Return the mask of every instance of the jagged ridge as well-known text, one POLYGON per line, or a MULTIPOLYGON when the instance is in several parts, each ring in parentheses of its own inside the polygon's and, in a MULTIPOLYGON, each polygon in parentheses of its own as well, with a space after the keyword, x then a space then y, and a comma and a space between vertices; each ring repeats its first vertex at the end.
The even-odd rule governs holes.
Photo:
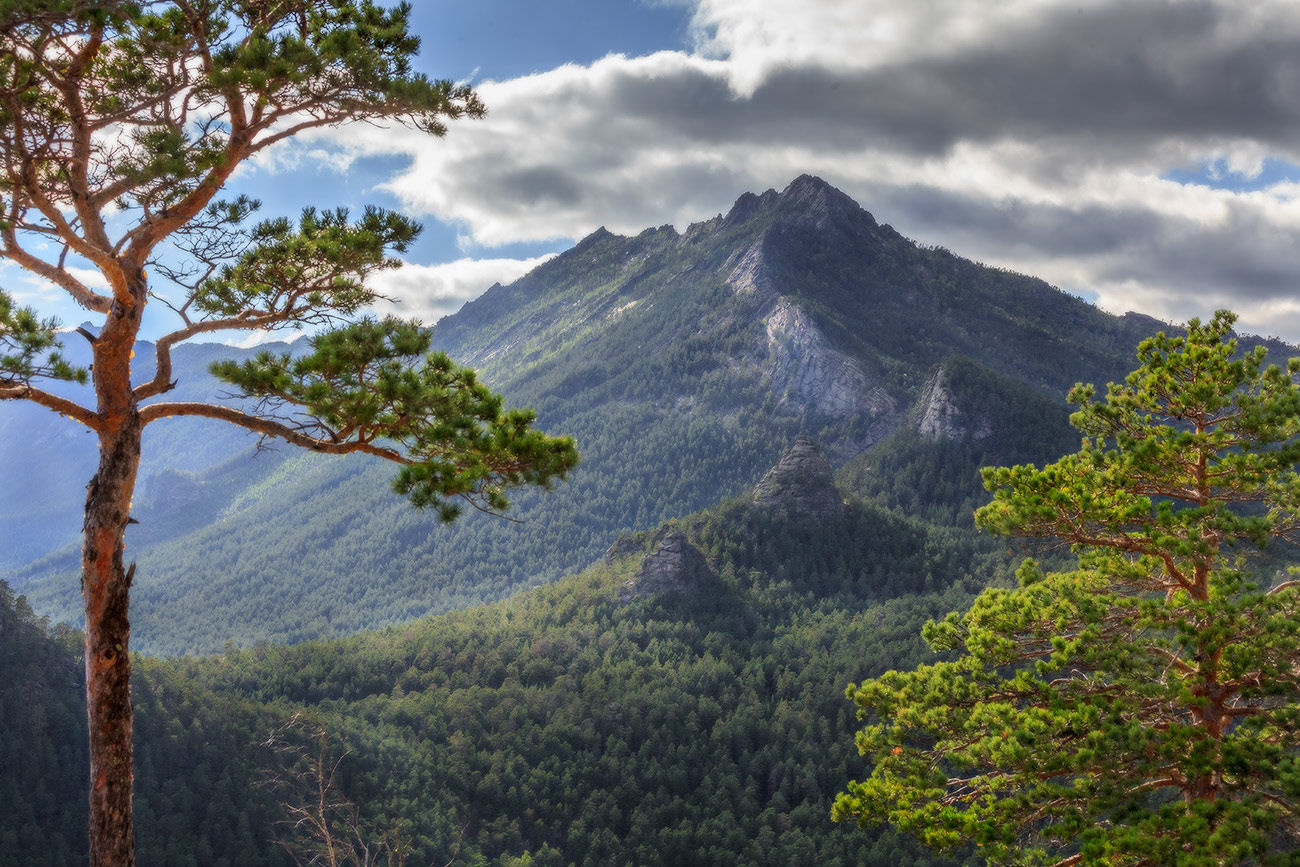
MULTIPOLYGON (((728 212, 679 231, 657 227, 628 238, 600 230, 511 285, 496 287, 435 328, 435 342, 458 359, 481 366, 486 380, 515 404, 536 407, 543 429, 576 436, 584 461, 572 480, 545 497, 529 495, 515 500, 523 527, 475 519, 441 529, 388 493, 389 466, 358 461, 323 462, 290 450, 269 470, 225 475, 208 524, 164 542, 144 523, 128 541, 139 564, 133 610, 140 647, 188 652, 218 649, 225 641, 298 640, 349 631, 496 598, 592 563, 619 533, 646 528, 745 492, 799 434, 815 434, 831 466, 840 466, 902 430, 930 369, 956 351, 1054 399, 1077 379, 1104 382, 1122 375, 1149 322, 1112 317, 1033 279, 981 267, 945 251, 917 247, 823 180, 803 175, 781 191, 742 196, 728 212)), ((24 592, 55 616, 77 616, 76 576, 48 571, 24 573, 24 592)), ((81 485, 62 485, 75 511, 81 485)))

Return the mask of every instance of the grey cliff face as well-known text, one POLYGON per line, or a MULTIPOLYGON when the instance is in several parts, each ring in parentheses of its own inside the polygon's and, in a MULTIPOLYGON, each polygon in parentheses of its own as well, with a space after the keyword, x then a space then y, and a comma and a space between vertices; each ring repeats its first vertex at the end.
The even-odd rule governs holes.
POLYGON ((824 518, 841 514, 845 508, 842 496, 835 486, 831 468, 816 442, 811 437, 801 436, 755 487, 753 494, 755 505, 798 519, 824 518))
POLYGON ((948 382, 949 372, 946 366, 941 365, 929 377, 915 411, 917 429, 921 436, 932 441, 943 439, 958 440, 968 438, 977 441, 988 438, 993 433, 989 421, 986 417, 966 413, 956 405, 948 382))
POLYGON ((764 297, 775 294, 774 282, 763 252, 764 238, 760 237, 757 241, 735 252, 727 261, 723 268, 730 268, 725 281, 737 294, 747 295, 752 294, 764 297))
POLYGON ((775 390, 783 395, 781 402, 813 410, 837 419, 858 413, 887 420, 896 410, 895 400, 865 373, 859 363, 846 354, 834 348, 802 308, 781 298, 765 320, 768 360, 767 373, 775 390))
POLYGON ((778 398, 779 406, 816 413, 835 419, 858 415, 873 419, 867 439, 859 447, 867 447, 892 432, 901 419, 897 402, 853 357, 834 347, 805 310, 791 299, 778 293, 764 254, 764 237, 732 255, 725 267, 730 269, 725 282, 736 294, 754 299, 761 316, 760 341, 755 347, 759 369, 778 398))

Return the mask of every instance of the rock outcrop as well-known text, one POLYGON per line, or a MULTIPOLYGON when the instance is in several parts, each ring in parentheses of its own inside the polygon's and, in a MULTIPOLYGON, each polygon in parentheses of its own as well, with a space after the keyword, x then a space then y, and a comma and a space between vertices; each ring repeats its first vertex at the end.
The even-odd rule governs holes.
POLYGON ((921 397, 916 406, 915 415, 917 430, 921 436, 932 441, 943 439, 959 440, 969 438, 975 441, 986 439, 992 434, 991 424, 986 416, 967 413, 957 406, 949 383, 950 371, 946 365, 940 365, 928 378, 921 397))
POLYGON ((153 510, 171 513, 184 511, 203 499, 204 493, 202 484, 191 474, 168 468, 149 475, 140 487, 141 499, 153 510))
POLYGON ((753 498, 756 505, 796 519, 810 519, 832 517, 843 513, 845 507, 842 496, 835 486, 831 467, 814 439, 802 435, 754 488, 753 498))
POLYGON ((790 404, 838 418, 860 413, 875 417, 888 417, 895 412, 895 400, 867 375, 856 360, 835 348, 801 307, 782 297, 764 320, 768 359, 767 373, 776 392, 782 393, 781 404, 790 404))
MULTIPOLYGON (((703 554, 680 532, 671 532, 664 535, 646 557, 631 579, 626 582, 620 592, 620 602, 625 604, 637 598, 670 592, 693 593, 715 577, 703 554)), ((616 551, 624 540, 619 540, 606 555, 607 561, 632 551, 626 544, 616 551)))
POLYGON ((728 259, 723 267, 729 270, 725 282, 736 294, 753 295, 763 298, 776 295, 775 284, 765 254, 766 232, 750 245, 736 250, 728 259))

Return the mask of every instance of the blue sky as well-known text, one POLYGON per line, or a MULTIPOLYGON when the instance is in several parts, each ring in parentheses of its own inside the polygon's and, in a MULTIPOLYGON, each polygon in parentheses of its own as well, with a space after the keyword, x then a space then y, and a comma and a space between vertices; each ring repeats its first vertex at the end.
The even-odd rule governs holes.
POLYGON ((635 56, 685 47, 691 18, 686 4, 652 3, 641 0, 477 0, 471 3, 430 2, 416 3, 412 11, 412 29, 422 37, 421 70, 432 77, 459 80, 475 78, 507 79, 546 71, 566 63, 589 64, 612 52, 635 56))
MULTIPOLYGON (((660 51, 682 50, 688 43, 691 17, 687 5, 624 0, 481 0, 469 3, 426 2, 414 3, 411 15, 412 30, 423 40, 417 69, 432 78, 459 81, 507 80, 551 70, 566 64, 590 64, 612 53, 636 57, 660 51)), ((406 154, 356 158, 342 174, 327 163, 308 164, 296 171, 262 174, 246 187, 264 201, 264 211, 293 215, 307 205, 360 207, 371 204, 401 209, 402 201, 378 186, 411 161, 406 154)), ((463 238, 454 224, 424 219, 425 229, 408 260, 427 265, 468 256, 525 260, 566 249, 576 239, 562 238, 499 244, 489 248, 463 238)))
MULTIPOLYGON (((1118 314, 1131 309, 1175 322, 1233 307, 1244 330, 1300 340, 1300 16, 1291 0, 1094 0, 1086 4, 1056 0, 853 0, 479 0, 469 3, 416 3, 412 25, 425 41, 420 68, 432 76, 471 81, 489 107, 486 120, 457 122, 439 141, 402 128, 341 127, 279 146, 239 174, 234 186, 263 198, 269 212, 372 203, 400 209, 427 225, 405 268, 382 275, 384 292, 404 299, 397 311, 433 322, 499 280, 509 281, 602 225, 625 235, 668 223, 682 227, 726 210, 741 193, 783 187, 803 172, 821 175, 906 236, 980 261, 1036 275, 1118 314)), ((19 298, 75 322, 79 312, 11 271, 0 275, 19 298)))

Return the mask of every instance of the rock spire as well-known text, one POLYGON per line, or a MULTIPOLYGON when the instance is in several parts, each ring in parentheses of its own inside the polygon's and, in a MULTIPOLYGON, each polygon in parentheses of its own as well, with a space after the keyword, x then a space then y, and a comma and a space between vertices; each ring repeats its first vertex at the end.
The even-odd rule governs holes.
MULTIPOLYGON (((714 576, 703 554, 680 532, 670 532, 658 541, 651 553, 647 555, 631 579, 626 582, 620 593, 620 601, 625 604, 636 598, 671 592, 694 593, 714 576)), ((618 557, 613 548, 610 553, 618 557)))
POLYGON ((835 486, 831 467, 814 439, 801 435, 792 446, 754 488, 753 498, 756 505, 798 519, 830 517, 841 514, 844 509, 843 497, 835 486))

